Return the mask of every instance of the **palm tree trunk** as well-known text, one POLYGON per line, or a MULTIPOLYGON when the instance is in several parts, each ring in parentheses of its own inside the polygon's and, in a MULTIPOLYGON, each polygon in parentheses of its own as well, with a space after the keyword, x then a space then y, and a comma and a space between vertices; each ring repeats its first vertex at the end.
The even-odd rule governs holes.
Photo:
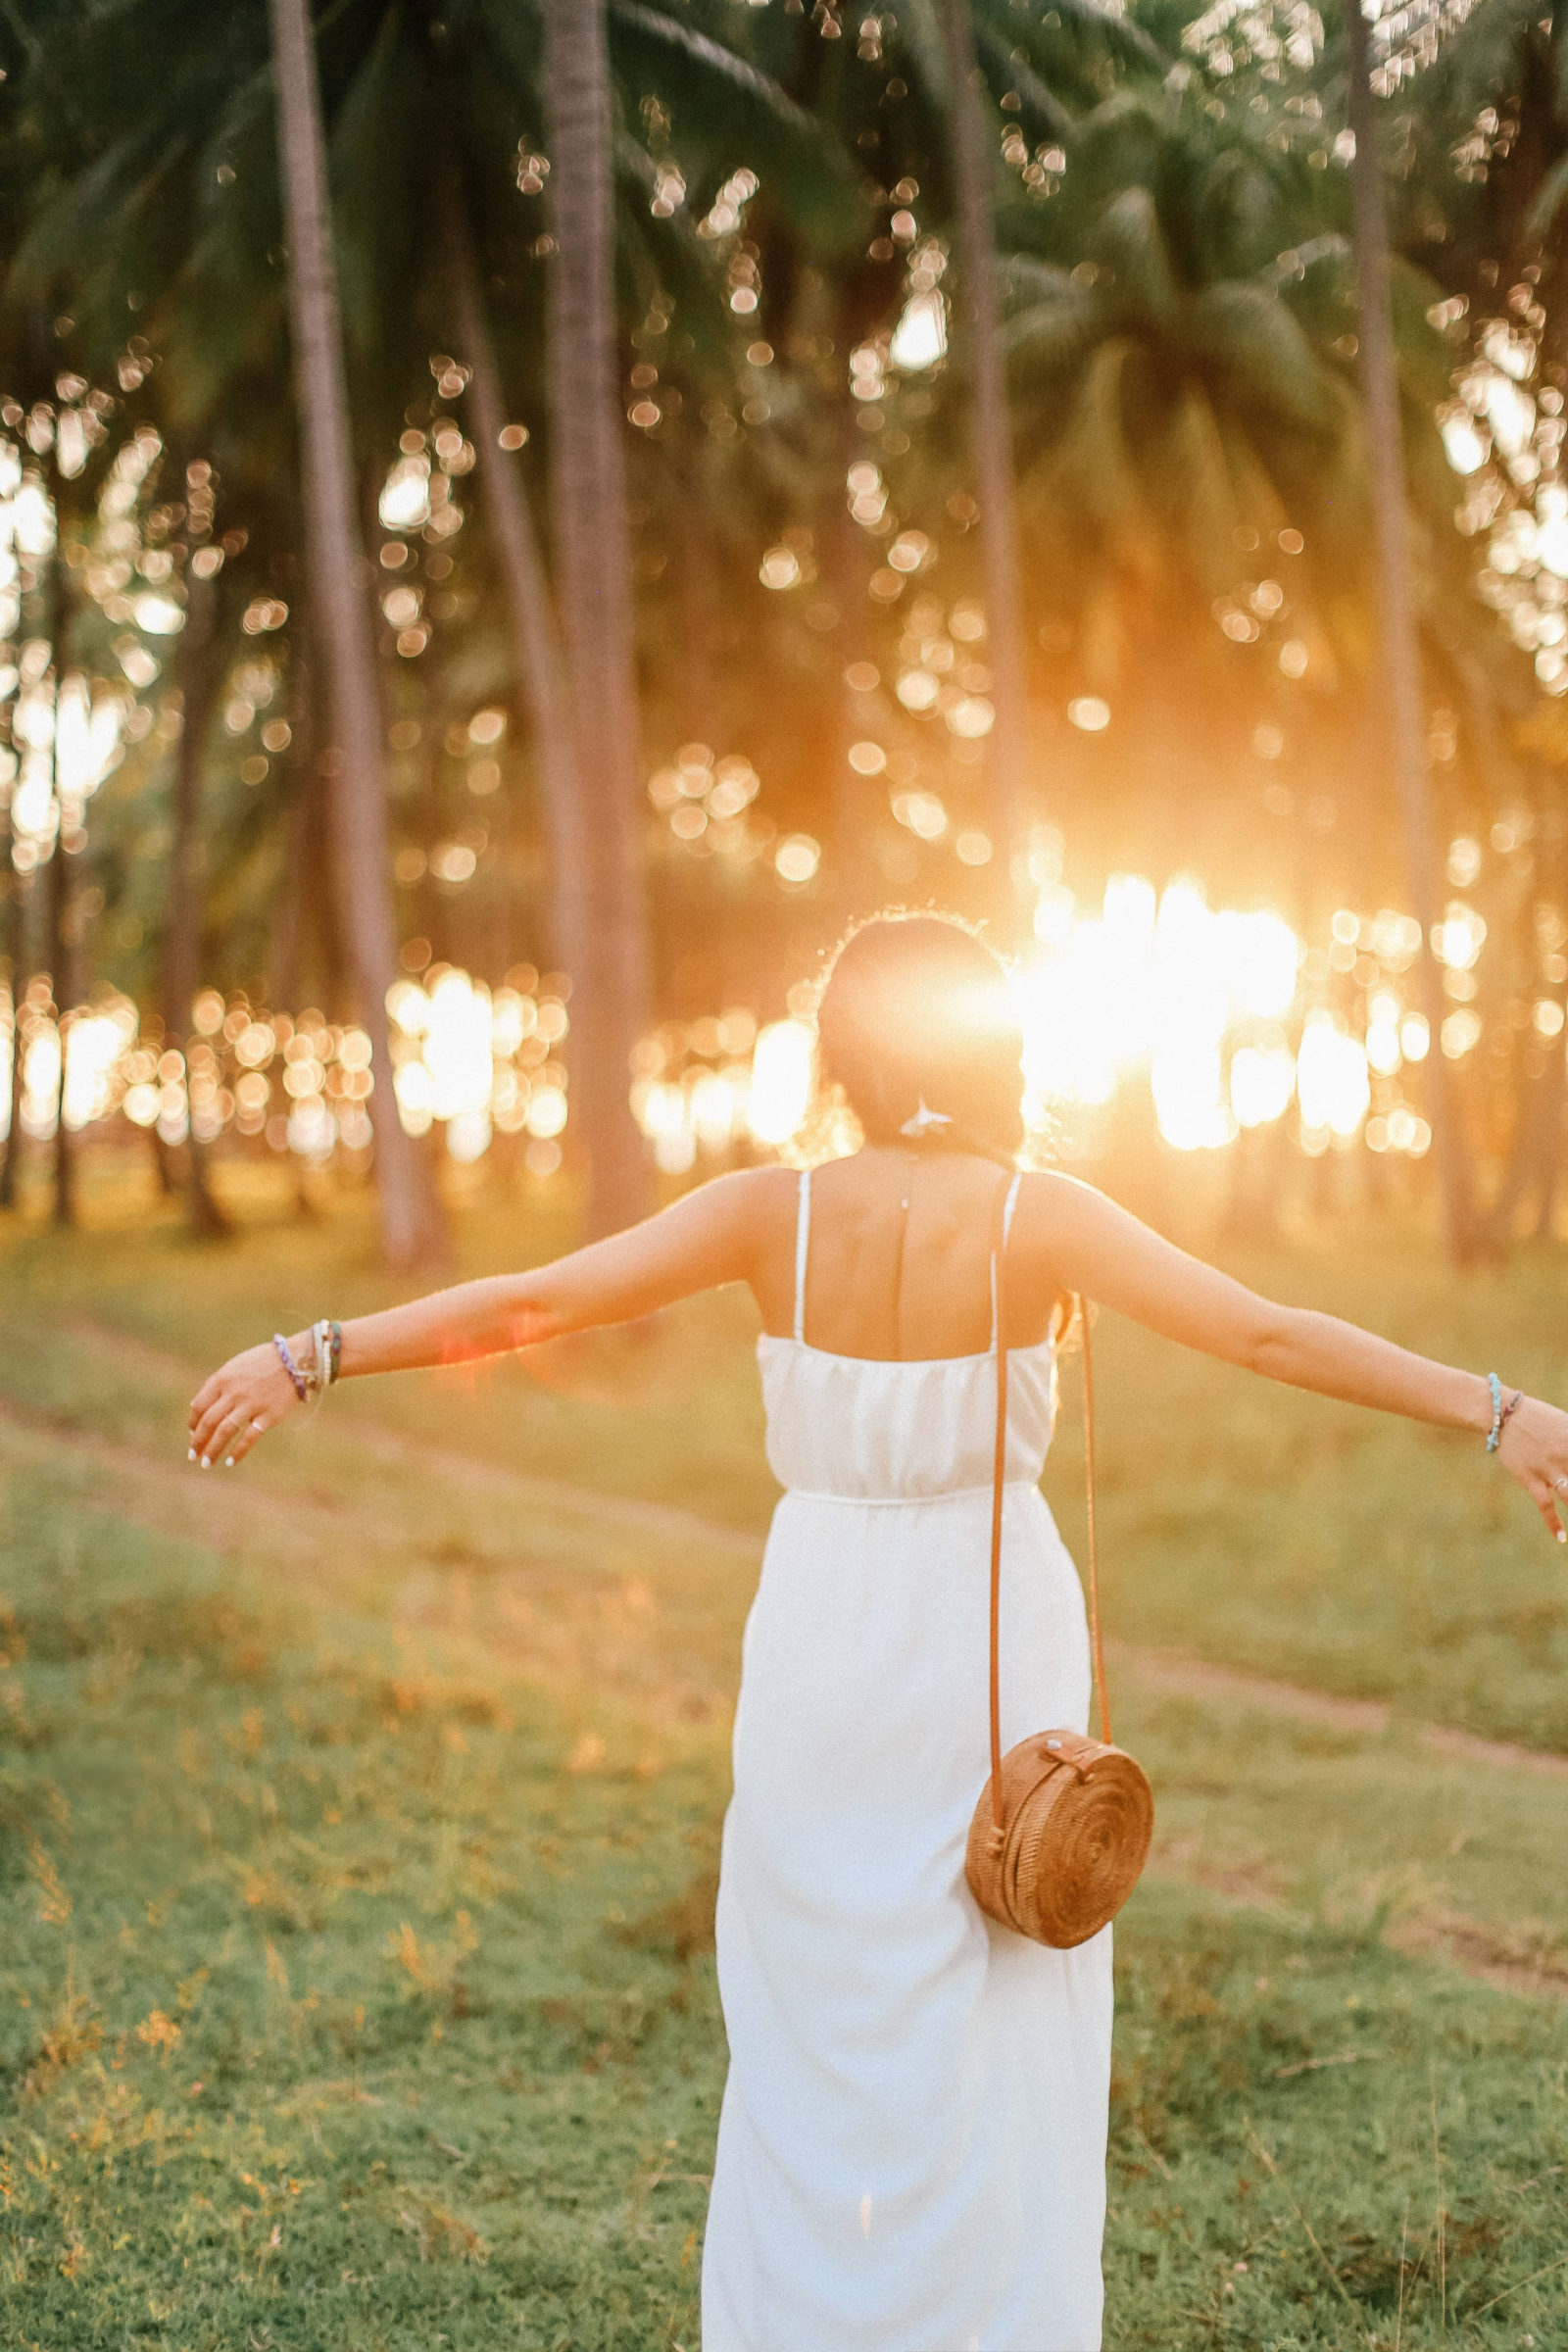
MULTIPOLYGON (((72 880, 65 842, 65 814, 59 775, 57 735, 52 756, 56 824, 54 844, 43 870, 43 958, 50 977, 60 1054, 54 1145, 53 1221, 69 1228, 75 1223, 75 1174, 74 1141, 65 1122, 67 1017, 72 998, 72 880)), ((62 544, 65 518, 57 509, 57 544, 47 563, 42 618, 51 653, 56 703, 65 676, 69 585, 62 544)))
POLYGON ((399 969, 391 889, 385 762, 374 643, 355 503, 355 479, 322 133, 309 0, 270 0, 299 428, 302 446, 307 558, 336 753, 332 790, 334 867, 362 1013, 372 1042, 377 1178, 384 1255, 396 1267, 439 1261, 447 1247, 434 1169, 402 1128, 395 1102, 386 997, 399 969))
POLYGON ((645 1213, 651 1197, 647 1155, 629 1107, 629 1058, 648 1019, 649 988, 644 864, 645 816, 640 772, 629 526, 615 342, 611 104, 605 0, 546 0, 544 64, 555 253, 550 264, 550 395, 555 530, 574 734, 589 856, 558 880, 560 905, 585 954, 571 969, 575 1049, 571 1061, 574 1119, 588 1157, 588 1227, 594 1235, 615 1230, 645 1213))
POLYGON ((1359 296, 1358 335, 1365 400, 1369 472, 1379 574, 1383 665, 1410 895, 1423 939, 1418 960, 1424 1011, 1432 1034, 1427 1069, 1428 1102, 1448 1252, 1454 1264, 1466 1264, 1474 1250, 1473 1188, 1455 1093, 1439 1045, 1446 1003, 1430 938, 1438 910, 1436 827, 1433 813, 1421 655, 1415 608, 1402 435, 1389 290, 1389 255, 1366 21, 1359 0, 1347 0, 1349 56, 1348 112, 1355 147, 1351 170, 1354 240, 1359 296))
POLYGON ((1031 799, 1026 658, 1016 525, 1014 468, 1004 370, 990 198, 992 177, 986 121, 975 55, 970 0, 943 0, 942 13, 951 80, 951 143, 956 201, 956 226, 973 390, 973 438, 980 510, 980 538, 996 724, 990 741, 991 807, 1002 875, 1007 872, 1007 852, 1029 821, 1031 799))
MULTIPOLYGON (((182 698, 182 724, 175 755, 163 981, 165 1045, 188 1053, 192 1005, 199 986, 204 908, 200 808, 203 762, 221 675, 217 634, 218 590, 214 581, 192 578, 175 671, 182 698)), ((214 1239, 228 1230, 228 1222, 211 1193, 207 1147, 198 1139, 193 1123, 187 1132, 184 1188, 189 1224, 196 1235, 214 1239)))
POLYGON ((708 463, 714 446, 705 427, 699 434, 689 426, 679 437, 671 486, 679 502, 677 597, 684 670, 674 701, 677 740, 699 740, 725 750, 729 740, 729 714, 723 688, 729 674, 723 563, 715 538, 715 515, 722 489, 708 479, 708 463))
POLYGON ((26 956, 26 883, 15 866, 13 852, 15 835, 8 805, 5 831, 0 843, 5 900, 5 954, 11 1002, 11 1033, 5 1049, 9 1061, 10 1123, 0 1174, 0 1210, 16 1205, 19 1150, 21 1141, 20 1106, 22 1064, 22 1011, 24 1000, 24 972, 26 956))
POLYGON ((68 1229, 76 1223, 75 1145, 65 1119, 67 1020, 73 995, 72 915, 72 880, 62 822, 57 828, 53 849, 45 866, 45 952, 55 1004, 60 1055, 54 1146, 53 1222, 68 1229))
POLYGON ((560 634, 525 488, 515 460, 500 445, 507 415, 494 344, 486 318, 470 225, 454 171, 443 181, 444 225, 455 321, 463 352, 472 371, 469 389, 486 513, 506 584, 513 661, 527 699, 542 787, 543 817, 553 893, 552 952, 563 968, 574 974, 585 967, 591 951, 580 885, 590 855, 585 807, 576 768, 572 711, 560 634))
POLYGON ((847 922, 865 902, 868 886, 873 892, 871 849, 887 805, 885 777, 864 778, 850 765, 849 751, 867 732, 858 715, 847 673, 874 650, 868 619, 867 578, 870 566, 867 539, 850 513, 845 486, 847 471, 860 455, 863 439, 850 402, 829 422, 833 462, 827 475, 832 504, 818 531, 824 583, 840 616, 831 643, 837 672, 825 748, 832 788, 827 809, 833 852, 829 880, 837 915, 847 922))

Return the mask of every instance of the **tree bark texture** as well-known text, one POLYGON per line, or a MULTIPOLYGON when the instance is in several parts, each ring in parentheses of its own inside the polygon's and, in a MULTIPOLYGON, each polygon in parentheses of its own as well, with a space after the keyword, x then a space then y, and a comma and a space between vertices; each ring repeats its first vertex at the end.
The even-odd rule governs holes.
POLYGON ((270 0, 284 222, 289 254, 288 283, 302 458, 307 558, 335 750, 331 816, 334 874, 364 1020, 371 1040, 376 1171, 384 1256, 395 1267, 438 1262, 447 1251, 444 1222, 433 1168, 402 1127, 396 1104, 386 996, 399 971, 390 870, 385 760, 374 641, 361 534, 355 512, 355 477, 321 121, 309 0, 270 0))
POLYGON ((1421 650, 1416 613, 1403 444, 1390 297, 1389 251, 1367 25, 1360 0, 1346 0, 1349 54, 1348 114, 1355 146, 1351 169, 1354 241, 1359 298, 1358 330, 1378 574, 1383 678, 1412 906, 1423 936, 1418 959, 1422 1004, 1432 1036, 1425 1077, 1446 1244, 1453 1263, 1466 1263, 1474 1250, 1473 1186, 1455 1091, 1441 1049, 1441 1028, 1447 1006, 1430 938, 1438 913, 1438 848, 1432 797, 1421 650))
POLYGON ((1027 672, 1017 535, 1011 428, 1005 389, 991 204, 993 171, 969 0, 943 0, 942 12, 950 77, 951 140, 963 313, 968 331, 979 526, 996 724, 990 740, 991 823, 996 834, 1000 874, 1008 871, 1008 854, 1029 822, 1031 808, 1027 672))
POLYGON ((27 899, 25 878, 16 870, 13 854, 15 832, 10 820, 8 804, 7 820, 0 855, 4 858, 5 923, 5 951, 12 1003, 11 1032, 5 1048, 9 1060, 10 1122, 4 1156, 0 1164, 0 1208, 10 1208, 16 1204, 18 1164, 21 1140, 20 1109, 22 1063, 22 1013, 25 982, 27 899))
POLYGON ((831 505, 818 532, 824 585, 840 616, 828 646, 838 671, 825 749, 834 785, 829 803, 833 852, 829 879, 839 922, 851 920, 877 887, 871 853, 887 805, 886 776, 864 777, 851 767, 849 754, 854 744, 875 730, 876 720, 863 717, 848 681, 849 670, 876 650, 869 622, 867 583, 871 563, 868 540, 852 515, 845 482, 850 467, 864 452, 857 416, 848 405, 834 423, 831 505))
POLYGON ((583 928, 580 883, 591 854, 573 737, 573 716, 561 637, 518 460, 500 446, 507 414, 497 358, 484 304, 471 231, 455 173, 448 173, 443 198, 454 319, 462 355, 472 370, 469 391, 486 515, 505 582, 513 662, 527 703, 542 789, 542 812, 552 886, 551 952, 563 968, 574 972, 591 947, 583 928))
MULTIPOLYGON (((65 841, 65 812, 59 773, 57 736, 52 757, 56 831, 52 849, 42 867, 42 952, 55 1006, 60 1054, 53 1158, 53 1220, 68 1228, 75 1223, 75 1185, 74 1141, 65 1122, 67 1017, 73 998, 72 912, 72 875, 65 841)), ((56 704, 66 673, 69 585, 62 544, 65 516, 57 512, 57 541, 44 574, 42 624, 51 650, 56 704)))
POLYGON ((72 877, 69 855, 64 846, 62 825, 44 868, 44 949, 56 1009, 60 1055, 54 1146, 53 1220, 58 1226, 71 1227, 76 1222, 75 1142, 65 1119, 67 1020, 73 995, 72 913, 72 877))
MULTIPOLYGON (((163 974, 163 1012, 166 1045, 188 1054, 194 1000, 200 984, 205 903, 201 808, 202 774, 221 670, 217 632, 219 591, 212 580, 192 579, 177 655, 176 675, 182 698, 182 725, 175 750, 163 974)), ((227 1221, 211 1194, 208 1147, 197 1138, 193 1122, 187 1136, 183 1187, 189 1223, 194 1233, 211 1238, 227 1231, 227 1221)))
POLYGON ((550 403, 555 538, 585 853, 556 879, 557 905, 571 945, 571 1096, 574 1125, 588 1159, 588 1226, 594 1235, 615 1230, 645 1213, 651 1197, 647 1153, 629 1107, 629 1056, 646 1024, 650 1003, 645 880, 645 829, 636 690, 629 526, 616 349, 613 251, 612 130, 605 0, 545 0, 545 74, 554 252, 550 265, 550 403))

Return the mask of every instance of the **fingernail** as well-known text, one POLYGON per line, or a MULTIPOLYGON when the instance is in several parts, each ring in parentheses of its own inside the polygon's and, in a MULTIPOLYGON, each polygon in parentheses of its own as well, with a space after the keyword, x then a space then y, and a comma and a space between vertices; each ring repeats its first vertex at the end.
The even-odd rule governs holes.
POLYGON ((200 1465, 204 1471, 210 1468, 210 1458, 204 1455, 201 1458, 200 1465))
POLYGON ((235 1466, 235 1458, 231 1455, 225 1458, 224 1466, 231 1468, 235 1466))
POLYGON ((194 1446, 188 1447, 187 1456, 188 1460, 194 1462, 197 1458, 196 1452, 194 1446))

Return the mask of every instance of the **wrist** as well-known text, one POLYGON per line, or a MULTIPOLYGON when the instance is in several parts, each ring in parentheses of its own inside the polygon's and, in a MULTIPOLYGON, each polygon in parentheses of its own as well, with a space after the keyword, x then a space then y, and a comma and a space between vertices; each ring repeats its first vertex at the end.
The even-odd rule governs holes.
POLYGON ((343 1376, 342 1357, 342 1326, 328 1318, 322 1318, 287 1340, 286 1345, 309 1384, 309 1401, 319 1404, 328 1390, 343 1376))
POLYGON ((1498 1451, 1504 1432, 1515 1413, 1525 1400, 1525 1392, 1521 1389, 1504 1384, 1497 1372, 1494 1371, 1482 1377, 1485 1394, 1485 1417, 1477 1426, 1484 1428, 1486 1448, 1489 1454, 1498 1451))

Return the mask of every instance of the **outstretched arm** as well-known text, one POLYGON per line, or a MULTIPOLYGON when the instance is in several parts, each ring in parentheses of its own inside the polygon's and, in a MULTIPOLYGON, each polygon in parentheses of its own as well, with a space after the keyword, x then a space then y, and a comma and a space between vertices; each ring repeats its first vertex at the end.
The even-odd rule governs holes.
MULTIPOLYGON (((1485 1436, 1493 1424, 1493 1399, 1486 1375, 1445 1366, 1325 1313, 1279 1305, 1170 1244, 1092 1188, 1063 1175, 1039 1176, 1025 1189, 1032 1214, 1025 1235, 1059 1282, 1188 1347, 1284 1383, 1422 1421, 1485 1436)), ((1540 1399, 1526 1397, 1504 1426, 1499 1455, 1502 1464, 1528 1492, 1557 1542, 1565 1541, 1557 1503, 1568 1505, 1568 1415, 1540 1399)))
MULTIPOLYGON (((772 1171, 750 1171, 719 1178, 697 1189, 655 1217, 533 1271, 463 1283, 384 1311, 343 1323, 339 1377, 443 1365, 508 1352, 577 1330, 640 1317, 700 1290, 751 1277, 760 1187, 772 1181, 772 1171)), ((232 1465, 298 1401, 273 1345, 268 1341, 233 1357, 204 1383, 190 1405, 190 1458, 232 1465)), ((296 1362, 305 1361, 310 1345, 308 1332, 287 1340, 296 1362)))

